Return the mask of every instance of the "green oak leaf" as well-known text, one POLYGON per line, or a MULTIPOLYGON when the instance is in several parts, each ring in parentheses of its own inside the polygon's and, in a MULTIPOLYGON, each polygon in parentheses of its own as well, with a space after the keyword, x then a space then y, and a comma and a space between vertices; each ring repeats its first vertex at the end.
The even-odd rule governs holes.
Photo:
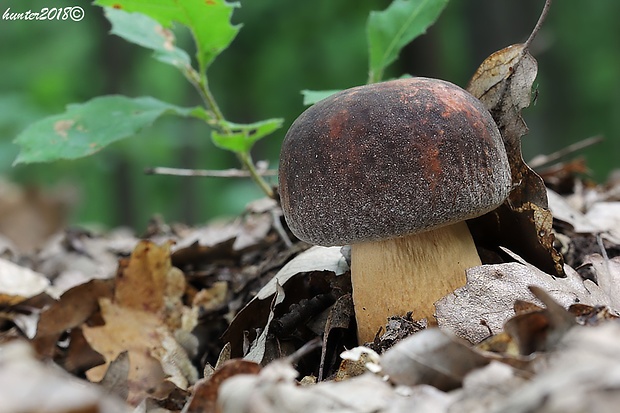
POLYGON ((306 106, 312 105, 340 91, 338 88, 334 90, 323 90, 319 91, 309 90, 302 90, 301 92, 303 96, 303 105, 308 105, 306 106))
POLYGON ((377 82, 382 80, 384 70, 397 59, 401 49, 421 34, 425 33, 427 28, 435 22, 449 0, 395 0, 383 11, 371 11, 367 24, 367 33, 369 49, 369 83, 377 82))
POLYGON ((223 132, 212 130, 212 139, 215 145, 223 149, 239 153, 246 153, 250 151, 255 142, 279 129, 282 125, 284 119, 275 118, 249 124, 239 124, 225 121, 219 123, 228 130, 223 132))
POLYGON ((173 114, 181 116, 193 116, 207 121, 209 117, 202 107, 190 108, 183 108, 149 97, 130 98, 123 96, 112 95, 95 98, 85 103, 68 105, 65 113, 48 117, 33 123, 17 136, 14 141, 21 149, 14 164, 52 161, 62 159, 75 159, 93 154, 112 143, 136 134, 140 130, 151 125, 156 119, 165 114, 173 114))
POLYGON ((112 23, 112 28, 111 33, 146 48, 154 50, 156 59, 174 66, 185 72, 191 67, 191 61, 189 55, 183 50, 175 46, 175 38, 173 33, 164 27, 155 20, 141 13, 132 13, 117 9, 104 7, 106 18, 112 23))
POLYGON ((196 45, 196 57, 202 74, 217 56, 228 47, 239 31, 241 25, 232 25, 230 21, 234 8, 238 7, 240 3, 229 3, 223 0, 98 0, 94 4, 112 7, 130 12, 138 12, 149 16, 157 21, 166 28, 170 28, 174 22, 187 26, 193 35, 196 45))

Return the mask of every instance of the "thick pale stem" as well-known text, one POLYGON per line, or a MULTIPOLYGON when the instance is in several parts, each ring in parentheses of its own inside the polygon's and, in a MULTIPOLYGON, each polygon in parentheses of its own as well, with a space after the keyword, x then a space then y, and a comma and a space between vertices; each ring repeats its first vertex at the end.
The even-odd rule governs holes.
POLYGON ((352 245, 352 274, 353 296, 360 343, 372 341, 380 327, 385 326, 388 317, 396 315, 404 315, 411 310, 414 319, 428 318, 429 324, 434 324, 435 301, 465 284, 465 270, 481 264, 475 245, 465 222, 459 223, 418 234, 388 240, 356 244, 352 245))

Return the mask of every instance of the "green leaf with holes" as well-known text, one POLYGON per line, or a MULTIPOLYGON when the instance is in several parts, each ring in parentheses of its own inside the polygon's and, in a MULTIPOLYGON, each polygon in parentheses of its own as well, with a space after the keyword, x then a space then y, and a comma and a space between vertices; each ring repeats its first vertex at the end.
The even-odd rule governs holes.
POLYGON ((208 121, 208 115, 202 107, 190 108, 183 108, 163 102, 151 97, 130 98, 123 96, 105 96, 96 98, 82 104, 69 104, 65 113, 45 118, 32 124, 16 137, 14 142, 20 146, 20 152, 14 164, 52 161, 62 159, 75 159, 93 154, 112 143, 134 135, 144 128, 149 126, 157 119, 167 113, 185 117, 192 116, 208 121))
POLYGON ((191 61, 189 56, 186 52, 175 45, 176 40, 174 34, 168 29, 164 27, 151 17, 136 12, 132 13, 112 8, 105 8, 105 15, 112 25, 111 33, 143 47, 151 49, 155 52, 154 57, 158 60, 172 65, 184 71, 191 67, 191 61))
MULTIPOLYGON (((128 12, 137 12, 148 16, 155 20, 166 29, 170 29, 175 21, 189 28, 193 36, 196 46, 196 55, 200 71, 204 72, 212 62, 232 41, 236 37, 241 25, 232 25, 230 21, 234 10, 240 4, 236 3, 229 3, 224 0, 156 0, 152 1, 144 0, 97 0, 94 4, 111 7, 128 12)), ((127 39, 135 43, 135 38, 127 39)))

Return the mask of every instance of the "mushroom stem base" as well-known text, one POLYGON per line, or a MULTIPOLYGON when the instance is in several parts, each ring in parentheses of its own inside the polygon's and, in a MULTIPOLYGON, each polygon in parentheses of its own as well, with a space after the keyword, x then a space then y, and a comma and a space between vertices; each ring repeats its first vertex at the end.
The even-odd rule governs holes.
POLYGON ((414 319, 428 318, 429 324, 436 324, 434 316, 435 309, 434 303, 447 294, 464 285, 466 281, 465 270, 481 264, 475 245, 465 222, 458 223, 426 232, 388 240, 362 243, 352 245, 352 272, 353 298, 358 328, 358 338, 361 343, 372 341, 380 327, 384 326, 390 316, 404 315, 411 311, 414 319))

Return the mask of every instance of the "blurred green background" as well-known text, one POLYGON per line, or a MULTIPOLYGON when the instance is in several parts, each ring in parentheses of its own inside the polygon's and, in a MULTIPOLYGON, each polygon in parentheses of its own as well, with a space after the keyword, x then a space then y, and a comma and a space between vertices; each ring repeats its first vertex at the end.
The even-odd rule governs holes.
MULTIPOLYGON (((100 9, 84 1, 26 0, 1 1, 0 13, 79 5, 86 11, 83 21, 0 21, 0 174, 21 183, 55 188, 62 184, 78 187, 80 200, 71 219, 75 223, 94 222, 108 226, 128 225, 141 231, 154 213, 161 213, 166 220, 197 224, 218 216, 239 215, 247 202, 262 195, 249 180, 145 176, 143 168, 154 166, 218 169, 238 166, 234 157, 212 146, 205 126, 198 121, 166 117, 137 137, 120 142, 86 159, 58 163, 11 166, 19 149, 11 141, 28 124, 43 117, 62 112, 68 103, 84 101, 103 94, 148 95, 183 106, 200 104, 198 97, 177 70, 150 58, 150 52, 108 34, 109 26, 100 9)), ((239 122, 252 122, 271 117, 284 117, 286 127, 257 144, 253 154, 255 160, 267 159, 274 168, 277 164, 279 147, 288 126, 304 110, 300 89, 340 89, 365 83, 367 76, 365 25, 369 10, 384 10, 389 0, 319 0, 311 2, 278 0, 240 1, 241 7, 235 11, 234 22, 243 24, 240 34, 209 70, 211 87, 228 119, 239 122)), ((613 168, 620 167, 620 30, 620 1, 599 0, 586 4, 576 0, 554 1, 548 20, 531 50, 539 62, 537 103, 524 113, 531 133, 524 140, 525 160, 542 153, 549 153, 593 135, 603 135, 606 142, 583 151, 594 178, 602 182, 613 168)), ((484 58, 498 49, 526 40, 542 8, 543 0, 451 0, 435 26, 405 49, 386 77, 409 74, 446 79, 463 86, 484 58)), ((178 31, 180 45, 191 45, 188 33, 178 31)))

